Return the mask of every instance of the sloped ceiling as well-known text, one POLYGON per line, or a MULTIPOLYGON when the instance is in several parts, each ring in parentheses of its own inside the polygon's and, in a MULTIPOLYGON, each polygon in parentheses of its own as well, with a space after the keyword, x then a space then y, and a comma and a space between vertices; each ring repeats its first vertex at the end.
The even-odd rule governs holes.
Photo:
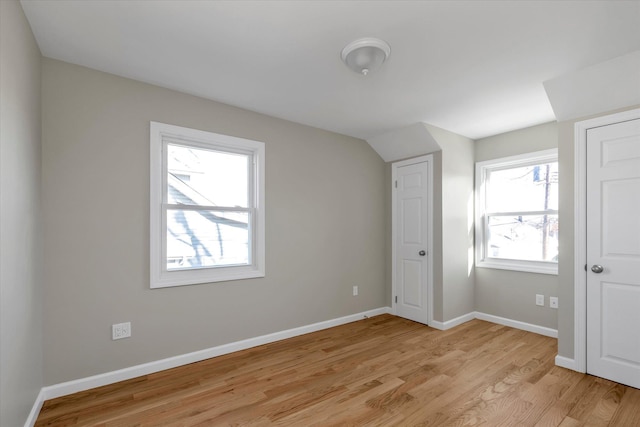
POLYGON ((22 5, 44 56, 185 92, 265 114, 368 140, 422 121, 473 139, 553 120, 555 116, 542 83, 640 49, 640 2, 634 1, 193 1, 189 0, 144 1, 21 0, 22 5), (366 36, 381 37, 391 45, 391 57, 380 71, 365 77, 354 74, 340 60, 340 50, 352 40, 366 36))
POLYGON ((399 160, 439 151, 441 148, 437 141, 431 134, 425 123, 418 123, 382 134, 367 140, 370 146, 387 162, 399 160))
POLYGON ((545 82, 544 85, 557 120, 563 121, 600 113, 629 106, 640 105, 640 50, 556 78, 545 82))

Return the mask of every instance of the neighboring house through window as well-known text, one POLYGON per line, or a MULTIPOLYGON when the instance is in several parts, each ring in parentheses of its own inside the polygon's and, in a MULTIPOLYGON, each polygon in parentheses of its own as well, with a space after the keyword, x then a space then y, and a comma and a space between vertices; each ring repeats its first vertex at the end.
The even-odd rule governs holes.
POLYGON ((151 287, 155 288, 259 277, 264 276, 264 143, 165 124, 151 122, 150 129, 150 186, 150 247, 151 287))
POLYGON ((476 267, 483 267, 552 274, 558 274, 558 172, 557 149, 480 162, 476 164, 476 267))

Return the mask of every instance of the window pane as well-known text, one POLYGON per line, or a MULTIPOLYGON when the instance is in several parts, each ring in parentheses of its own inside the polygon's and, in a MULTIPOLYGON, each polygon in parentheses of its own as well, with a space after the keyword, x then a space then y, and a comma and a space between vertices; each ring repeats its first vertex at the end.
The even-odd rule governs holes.
POLYGON ((508 212, 554 210, 558 210, 558 162, 551 162, 542 164, 491 171, 488 180, 486 207, 487 212, 508 212))
POLYGON ((527 215, 525 216, 489 216, 489 224, 487 250, 487 257, 494 258, 558 262, 558 215, 527 215))
POLYGON ((167 199, 169 204, 177 204, 207 206, 248 207, 248 178, 249 156, 245 155, 168 144, 167 151, 168 172, 167 179, 167 199))
POLYGON ((167 270, 186 269, 192 269, 204 267, 214 267, 234 265, 246 265, 250 264, 249 249, 249 213, 245 212, 195 211, 179 210, 172 209, 167 211, 167 270))

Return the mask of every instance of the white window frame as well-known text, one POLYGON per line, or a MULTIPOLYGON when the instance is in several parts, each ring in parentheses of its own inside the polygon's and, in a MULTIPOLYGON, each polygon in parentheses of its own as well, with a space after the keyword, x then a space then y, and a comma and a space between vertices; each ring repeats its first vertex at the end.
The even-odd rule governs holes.
POLYGON ((150 121, 150 288, 159 288, 254 278, 265 277, 265 144, 261 142, 150 121), (167 270, 166 253, 166 223, 167 201, 166 180, 167 170, 166 147, 168 143, 249 155, 253 160, 249 175, 249 199, 246 211, 250 213, 250 265, 211 267, 183 270, 167 270))
MULTIPOLYGON (((558 274, 558 263, 547 261, 537 261, 490 258, 486 256, 487 252, 488 218, 486 210, 486 179, 490 172, 505 169, 558 161, 558 149, 550 149, 536 152, 490 160, 476 163, 476 184, 475 240, 476 267, 510 270, 556 275, 558 274)), ((543 211, 507 212, 511 215, 551 214, 558 215, 558 210, 550 210, 543 211)))

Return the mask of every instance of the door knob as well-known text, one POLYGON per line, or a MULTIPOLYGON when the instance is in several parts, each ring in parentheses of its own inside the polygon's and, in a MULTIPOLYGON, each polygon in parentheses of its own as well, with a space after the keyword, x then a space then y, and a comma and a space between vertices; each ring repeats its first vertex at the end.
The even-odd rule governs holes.
POLYGON ((419 255, 421 256, 425 256, 426 254, 425 250, 421 250, 420 252, 419 250, 419 255))
POLYGON ((603 272, 604 270, 603 266, 599 265, 594 265, 591 267, 591 271, 598 274, 603 272))

